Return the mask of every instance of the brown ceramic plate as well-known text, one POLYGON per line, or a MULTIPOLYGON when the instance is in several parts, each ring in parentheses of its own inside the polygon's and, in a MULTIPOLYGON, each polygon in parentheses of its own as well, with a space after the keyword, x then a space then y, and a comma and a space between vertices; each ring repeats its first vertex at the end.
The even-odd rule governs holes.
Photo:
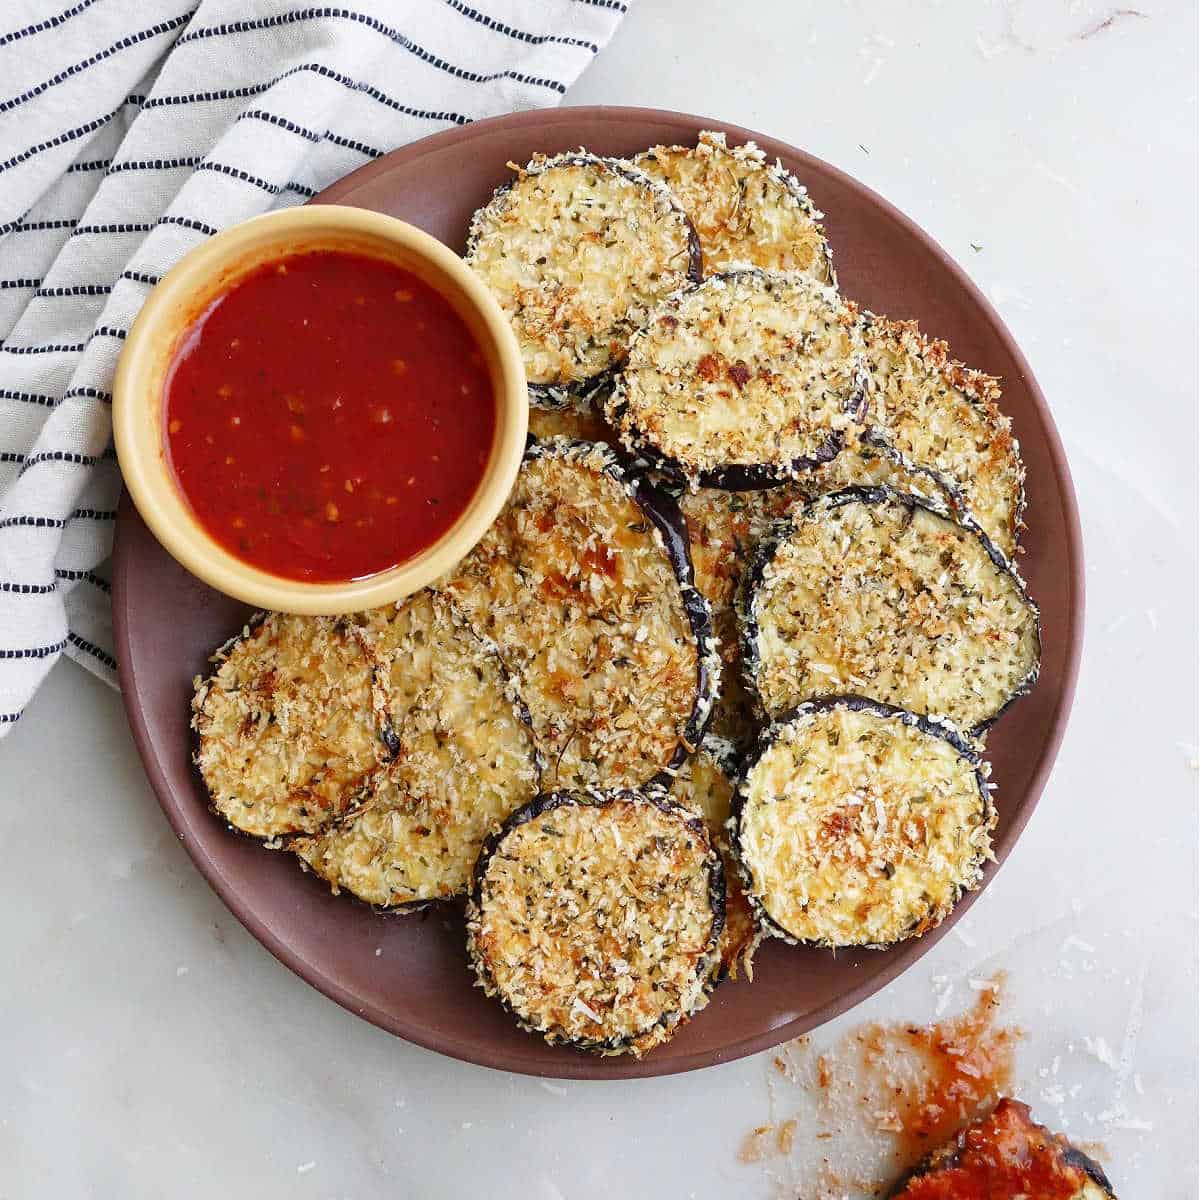
MULTIPOLYGON (((114 579, 114 615, 121 681, 135 740, 165 814, 203 875, 239 919, 279 960, 338 1003, 401 1037, 460 1059, 530 1074, 583 1078, 649 1076, 690 1070, 754 1053, 810 1030, 869 996, 928 951, 973 901, 969 896, 936 932, 890 951, 830 953, 769 943, 757 958, 754 983, 725 983, 705 1010, 672 1041, 641 1060, 590 1057, 520 1032, 503 1011, 474 987, 465 960, 461 917, 453 908, 408 917, 380 916, 301 873, 294 859, 230 834, 207 809, 203 788, 190 762, 189 705, 193 675, 203 671, 208 653, 239 627, 248 610, 192 578, 159 547, 126 499, 118 516, 114 579)), ((462 251, 469 216, 509 174, 505 163, 585 145, 597 153, 626 155, 656 143, 691 142, 702 128, 726 129, 732 142, 752 138, 799 176, 824 212, 844 294, 881 313, 919 320, 924 331, 948 339, 958 358, 1003 377, 1005 408, 1012 416, 1028 469, 1028 527, 1021 565, 1044 616, 1044 661, 1040 683, 1000 723, 988 740, 999 813, 995 850, 1001 862, 1011 850, 1044 787, 1066 724, 1079 663, 1083 602, 1081 539, 1074 493, 1058 434, 1026 360, 989 304, 956 264, 920 229, 880 197, 834 168, 776 140, 708 118, 633 108, 567 108, 514 114, 432 136, 369 164, 324 192, 317 200, 360 206, 402 217, 462 251)))

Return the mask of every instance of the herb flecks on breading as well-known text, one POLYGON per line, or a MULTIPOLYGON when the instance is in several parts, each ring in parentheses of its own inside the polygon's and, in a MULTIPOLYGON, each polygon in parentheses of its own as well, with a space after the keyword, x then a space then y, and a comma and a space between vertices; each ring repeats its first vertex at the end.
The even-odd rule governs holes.
POLYGON ((354 627, 346 621, 272 613, 257 620, 213 656, 214 673, 195 681, 192 722, 199 739, 196 761, 216 812, 239 830, 265 839, 320 831, 361 805, 369 793, 371 773, 388 754, 371 703, 372 662, 354 627))
POLYGON ((468 911, 468 947, 481 987, 504 1002, 524 1027, 548 1039, 605 1054, 630 1053, 639 1056, 667 1039, 704 1004, 714 980, 724 892, 720 859, 711 846, 702 821, 672 803, 630 792, 587 794, 558 793, 541 798, 514 816, 481 854, 468 911))
POLYGON ((395 761, 376 776, 369 805, 347 823, 319 837, 299 840, 292 846, 315 875, 377 907, 397 907, 464 893, 483 837, 495 825, 537 792, 538 766, 531 732, 494 648, 477 638, 445 597, 424 591, 395 606, 361 614, 362 631, 376 660, 375 703, 394 738, 395 761))
POLYGON ((468 239, 467 261, 487 284, 511 322, 519 344, 530 384, 537 388, 572 389, 604 374, 625 357, 628 342, 656 302, 699 274, 699 251, 690 222, 667 190, 628 163, 576 151, 552 157, 536 156, 474 216, 468 239))
POLYGON ((716 274, 743 263, 774 270, 799 271, 825 283, 836 283, 830 251, 820 223, 823 214, 815 208, 804 186, 776 160, 773 164, 753 142, 730 148, 723 132, 701 131, 696 146, 656 146, 634 159, 637 166, 668 186, 693 222, 701 243, 705 274, 716 274))
POLYGON ((955 732, 911 715, 853 700, 808 705, 769 732, 740 786, 735 838, 746 890, 771 930, 786 939, 832 947, 884 946, 925 933, 943 920, 964 890, 979 886, 995 816, 975 755, 955 732))

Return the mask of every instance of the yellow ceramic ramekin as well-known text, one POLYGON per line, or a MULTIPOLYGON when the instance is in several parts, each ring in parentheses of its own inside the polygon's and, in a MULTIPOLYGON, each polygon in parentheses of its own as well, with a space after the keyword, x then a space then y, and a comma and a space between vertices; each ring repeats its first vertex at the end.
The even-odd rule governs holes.
POLYGON ((295 613, 339 615, 396 601, 426 586, 454 566, 475 545, 503 507, 519 468, 527 433, 528 405, 522 357, 510 326, 490 292, 460 258, 429 234, 390 216, 345 206, 311 205, 256 217, 222 232, 187 254, 156 286, 132 326, 116 372, 113 397, 114 438, 125 484, 142 518, 169 553, 188 570, 214 588, 256 606, 295 613), (214 298, 259 264, 305 249, 345 249, 394 261, 436 289, 463 319, 479 344, 490 374, 497 409, 495 438, 482 480, 460 519, 434 544, 402 564, 363 579, 341 582, 303 582, 275 575, 239 559, 216 542, 197 521, 167 461, 163 429, 166 377, 179 337, 214 298))

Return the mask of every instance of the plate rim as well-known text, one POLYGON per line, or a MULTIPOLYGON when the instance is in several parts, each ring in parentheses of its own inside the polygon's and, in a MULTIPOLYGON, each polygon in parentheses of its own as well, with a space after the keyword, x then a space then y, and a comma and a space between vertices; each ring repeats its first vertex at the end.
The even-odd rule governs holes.
POLYGON ((604 1059, 563 1051, 560 1062, 529 1061, 517 1051, 493 1046, 484 1053, 449 1034, 393 1016, 355 994, 318 963, 309 960, 271 930, 252 906, 242 902, 236 885, 191 837, 191 826, 159 762, 144 712, 137 702, 137 677, 130 655, 131 635, 128 613, 130 575, 120 530, 137 516, 123 490, 114 533, 112 588, 113 629, 121 696, 136 748, 160 807, 194 866, 232 914, 260 944, 297 976, 348 1011, 415 1045, 474 1065, 542 1078, 597 1079, 660 1077, 724 1064, 771 1048, 822 1025, 855 1007, 890 983, 932 949, 981 895, 1016 845, 1040 801, 1059 753, 1073 707, 1084 641, 1085 581, 1082 528, 1073 480, 1062 441, 1046 398, 1023 352, 993 305, 961 266, 934 238, 885 198, 838 167, 781 140, 735 124, 679 111, 635 106, 567 105, 505 114, 445 130, 410 143, 365 164, 323 189, 310 203, 337 203, 398 164, 408 164, 447 145, 489 135, 495 130, 530 125, 549 129, 597 119, 618 125, 646 122, 678 127, 681 137, 692 137, 698 128, 723 129, 731 139, 755 141, 770 157, 785 155, 836 179, 923 246, 971 298, 1018 369, 1040 424, 1062 510, 1067 550, 1066 650, 1061 681, 1042 749, 1019 807, 978 891, 966 894, 939 928, 909 943, 876 973, 812 1011, 720 1047, 668 1058, 604 1059))

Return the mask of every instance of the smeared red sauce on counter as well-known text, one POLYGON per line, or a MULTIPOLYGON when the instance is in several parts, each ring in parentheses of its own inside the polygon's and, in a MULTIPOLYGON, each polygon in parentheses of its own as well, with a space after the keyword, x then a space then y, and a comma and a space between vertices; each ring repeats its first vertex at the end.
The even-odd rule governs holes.
POLYGON ((1100 1183, 1104 1172, 1079 1149, 1034 1122, 1026 1105, 1010 1097, 1021 1029, 1005 1021, 1006 991, 1003 971, 971 983, 978 992, 965 1010, 925 1026, 902 1022, 871 1022, 849 1030, 819 1051, 807 1035, 792 1042, 772 1059, 776 1073, 768 1081, 772 1122, 754 1128, 743 1140, 738 1159, 745 1163, 788 1157, 789 1195, 798 1200, 827 1200, 835 1196, 894 1196, 899 1200, 1072 1200, 1090 1176, 1100 1183))
POLYGON ((898 1195, 898 1200, 994 1200, 1011 1197, 1027 1197, 1031 1200, 1071 1200, 1087 1181, 1086 1172, 1066 1159, 1067 1146, 1031 1120, 1028 1105, 1005 1098, 987 1118, 961 1132, 953 1159, 934 1174, 914 1177, 898 1195))
POLYGON ((991 1106, 1011 1087, 1016 1048, 1023 1035, 1021 1029, 997 1022, 1002 1006, 1002 974, 978 993, 972 1008, 927 1026, 869 1024, 857 1033, 862 1071, 881 1074, 885 1080, 891 1120, 882 1122, 896 1136, 902 1157, 912 1162, 953 1135, 963 1125, 991 1106), (892 1079, 891 1067, 898 1055, 918 1068, 892 1079))
POLYGON ((343 581, 368 576, 408 560, 438 540, 466 509, 483 475, 495 433, 495 402, 488 372, 473 336, 445 298, 410 272, 388 261, 338 250, 300 252, 256 269, 215 300, 183 336, 168 374, 165 405, 166 444, 171 467, 197 519, 215 540, 242 560, 280 576, 305 581, 343 581))

